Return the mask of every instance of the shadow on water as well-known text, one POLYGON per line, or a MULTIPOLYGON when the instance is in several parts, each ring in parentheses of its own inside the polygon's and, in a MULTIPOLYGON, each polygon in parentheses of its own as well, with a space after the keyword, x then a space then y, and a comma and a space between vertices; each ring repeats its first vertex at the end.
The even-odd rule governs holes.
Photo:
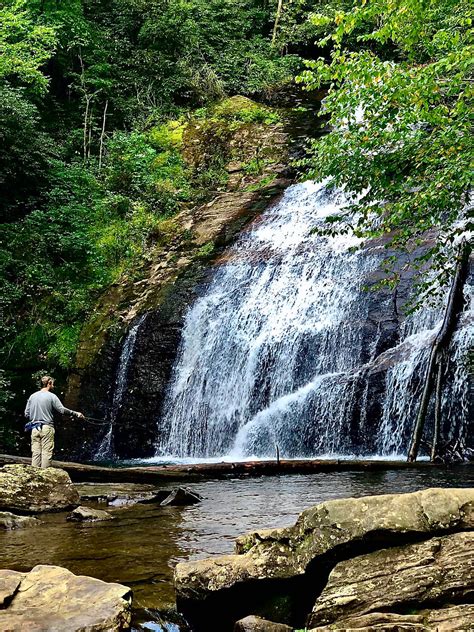
MULTIPOLYGON (((232 552, 234 540, 239 534, 257 529, 291 525, 303 509, 326 500, 372 494, 408 492, 430 487, 474 487, 474 467, 462 466, 451 470, 319 473, 315 474, 232 478, 194 483, 187 485, 205 498, 200 504, 188 507, 163 507, 148 504, 106 508, 114 515, 115 521, 81 524, 66 522, 64 513, 41 516, 42 524, 34 529, 0 532, 0 567, 26 571, 38 564, 62 565, 77 574, 94 576, 105 581, 122 583, 133 588, 134 606, 142 622, 145 613, 170 608, 174 603, 172 573, 176 562, 232 552)), ((171 483, 162 487, 173 487, 171 483)), ((159 621, 155 612, 154 620, 159 621)))

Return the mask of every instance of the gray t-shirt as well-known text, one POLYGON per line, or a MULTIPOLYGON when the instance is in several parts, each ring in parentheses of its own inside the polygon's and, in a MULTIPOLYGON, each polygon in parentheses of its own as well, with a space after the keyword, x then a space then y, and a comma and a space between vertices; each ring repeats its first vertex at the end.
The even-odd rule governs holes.
POLYGON ((54 426, 54 410, 62 414, 67 413, 72 415, 79 416, 79 413, 76 412, 64 407, 58 397, 50 391, 38 391, 30 396, 27 403, 25 411, 25 417, 32 421, 36 421, 53 426, 54 426))

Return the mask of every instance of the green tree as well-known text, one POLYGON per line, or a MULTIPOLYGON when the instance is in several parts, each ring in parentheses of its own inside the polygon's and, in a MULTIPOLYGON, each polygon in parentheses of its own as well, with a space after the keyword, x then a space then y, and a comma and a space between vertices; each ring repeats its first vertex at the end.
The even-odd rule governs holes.
POLYGON ((38 108, 48 89, 49 79, 43 71, 44 66, 53 54, 56 44, 56 35, 53 28, 35 23, 26 3, 22 0, 3 3, 0 9, 0 180, 1 187, 0 200, 0 213, 2 221, 10 221, 18 215, 23 215, 30 210, 45 183, 49 160, 53 152, 53 144, 43 128, 38 108))
MULTIPOLYGON (((462 0, 435 0, 425 3, 414 0, 367 0, 348 11, 338 11, 331 15, 313 15, 310 19, 314 25, 327 32, 318 45, 332 47, 330 60, 321 59, 307 62, 308 69, 299 77, 309 90, 326 84, 329 88, 322 113, 328 117, 332 132, 312 146, 312 156, 308 163, 311 175, 317 178, 331 177, 335 185, 346 187, 359 196, 341 218, 344 228, 364 237, 389 236, 389 247, 411 251, 413 265, 425 269, 428 262, 435 269, 436 281, 430 282, 425 275, 419 279, 424 292, 417 298, 422 301, 435 294, 451 276, 456 260, 456 244, 461 234, 473 226, 468 207, 468 195, 472 180, 473 141, 470 114, 472 110, 472 77, 473 55, 470 5, 462 0), (414 253, 426 232, 435 228, 432 245, 421 255, 414 253)), ((396 275, 389 275, 387 280, 396 281, 396 275)), ((341 230, 340 224, 333 230, 341 230)))

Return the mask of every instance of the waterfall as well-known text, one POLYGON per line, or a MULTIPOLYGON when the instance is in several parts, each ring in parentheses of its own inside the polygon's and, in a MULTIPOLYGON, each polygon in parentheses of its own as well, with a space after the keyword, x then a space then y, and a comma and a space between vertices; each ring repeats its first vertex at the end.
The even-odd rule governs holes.
MULTIPOLYGON (((163 439, 157 447, 157 455, 179 458, 185 457, 202 458, 229 456, 233 458, 272 457, 278 444, 282 457, 366 454, 401 455, 406 448, 429 344, 438 329, 442 310, 425 309, 396 325, 398 339, 391 341, 389 350, 383 321, 373 322, 374 294, 365 288, 368 279, 374 278, 385 253, 380 246, 356 249, 360 241, 351 234, 323 235, 314 229, 327 225, 327 218, 338 213, 351 201, 346 194, 323 183, 307 182, 289 187, 280 201, 267 210, 249 231, 244 232, 216 270, 205 295, 198 298, 187 314, 179 352, 159 423, 163 439), (374 388, 380 405, 375 420, 373 411, 369 414, 374 388), (377 381, 373 376, 384 362, 388 367, 377 381)), ((378 308, 390 313, 392 297, 387 293, 377 293, 378 308)), ((455 393, 466 379, 466 369, 457 368, 458 374, 450 388, 455 393)), ((462 346, 472 344, 472 326, 462 346)))
POLYGON ((113 393, 111 405, 107 416, 109 420, 109 426, 99 446, 95 455, 95 460, 111 459, 114 455, 113 448, 113 434, 114 428, 123 400, 126 389, 128 373, 138 332, 146 317, 146 313, 139 317, 135 323, 129 330, 123 343, 117 368, 115 379, 115 387, 113 393))

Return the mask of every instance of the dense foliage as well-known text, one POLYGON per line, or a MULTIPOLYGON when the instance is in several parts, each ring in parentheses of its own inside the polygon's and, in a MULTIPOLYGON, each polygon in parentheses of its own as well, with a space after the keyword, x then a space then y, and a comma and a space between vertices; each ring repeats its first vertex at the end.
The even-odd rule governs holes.
MULTIPOLYGON (((308 69, 299 78, 309 89, 329 83, 329 93, 324 102, 324 110, 332 129, 331 133, 312 147, 313 155, 309 162, 313 177, 327 177, 359 195, 345 216, 345 228, 363 237, 391 235, 391 247, 415 253, 424 232, 436 228, 433 246, 421 255, 412 254, 412 265, 424 268, 428 262, 434 269, 437 282, 432 282, 433 276, 423 277, 421 301, 435 294, 451 278, 462 236, 473 226, 468 201, 472 175, 473 138, 470 117, 472 113, 472 76, 474 53, 472 42, 472 6, 463 0, 366 0, 345 11, 328 6, 325 13, 313 14, 310 19, 320 31, 319 46, 332 46, 330 59, 321 58, 307 63, 308 69)), ((389 275, 386 280, 396 282, 397 275, 389 275)))
POLYGON ((141 265, 163 222, 194 198, 199 199, 203 188, 215 188, 223 176, 217 160, 193 174, 180 152, 186 113, 228 94, 266 94, 291 78, 297 59, 294 55, 284 55, 270 43, 275 5, 249 0, 70 0, 5 0, 0 11, 0 162, 2 227, 0 252, 1 306, 3 317, 1 355, 6 368, 68 367, 73 358, 81 327, 100 292, 127 270, 131 274, 141 265))

